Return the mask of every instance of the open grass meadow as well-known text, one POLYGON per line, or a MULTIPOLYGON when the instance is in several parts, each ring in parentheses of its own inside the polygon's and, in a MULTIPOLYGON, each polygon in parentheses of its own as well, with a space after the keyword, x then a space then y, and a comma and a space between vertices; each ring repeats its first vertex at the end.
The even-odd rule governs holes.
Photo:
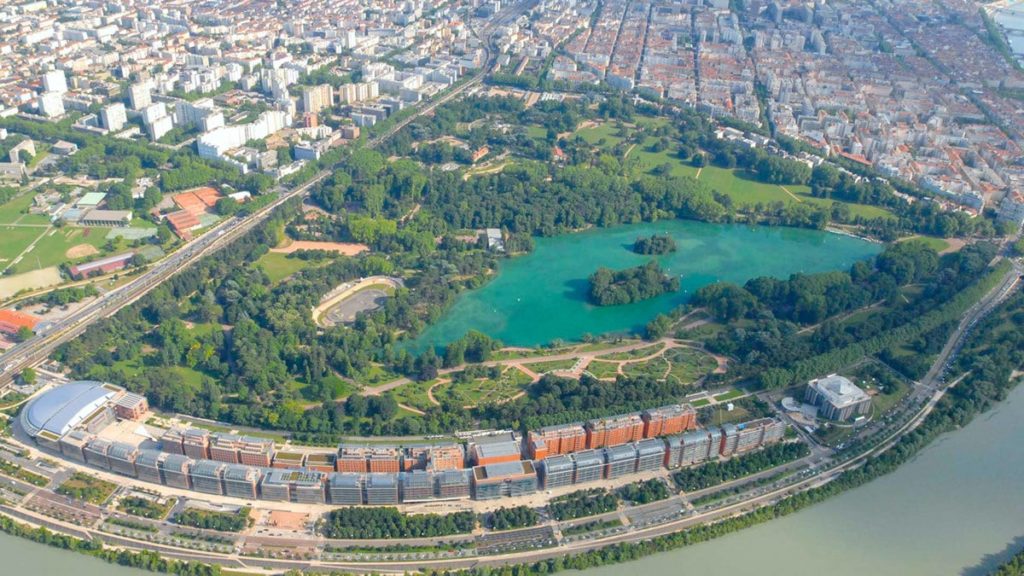
POLYGON ((314 266, 317 262, 304 260, 297 258, 288 258, 286 254, 273 252, 268 252, 255 261, 254 265, 262 269, 274 284, 304 269, 314 266))
MULTIPOLYGON (((107 229, 97 228, 83 228, 66 226, 61 228, 54 228, 45 233, 34 246, 14 268, 15 273, 19 273, 51 266, 57 266, 64 263, 79 263, 95 259, 107 254, 105 250, 107 229)), ((42 230, 38 228, 29 228, 37 234, 42 230)))
POLYGON ((5 268, 33 242, 45 229, 41 228, 6 226, 0 225, 0 234, 2 234, 3 240, 0 244, 0 268, 5 268))

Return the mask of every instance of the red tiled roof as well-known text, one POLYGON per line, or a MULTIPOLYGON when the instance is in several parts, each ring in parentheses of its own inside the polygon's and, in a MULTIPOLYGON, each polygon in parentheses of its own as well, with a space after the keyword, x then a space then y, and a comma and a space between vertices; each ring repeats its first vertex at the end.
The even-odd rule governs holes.
POLYGON ((0 309, 0 332, 15 333, 22 327, 28 328, 34 330, 40 320, 36 317, 32 315, 8 309, 0 309))
POLYGON ((209 187, 201 187, 177 194, 173 196, 173 200, 176 205, 182 209, 197 215, 204 213, 207 209, 215 206, 218 200, 222 197, 217 190, 209 187))
POLYGON ((187 233, 200 224, 198 217, 192 212, 186 210, 183 210, 166 215, 166 218, 169 224, 180 237, 191 236, 187 233))

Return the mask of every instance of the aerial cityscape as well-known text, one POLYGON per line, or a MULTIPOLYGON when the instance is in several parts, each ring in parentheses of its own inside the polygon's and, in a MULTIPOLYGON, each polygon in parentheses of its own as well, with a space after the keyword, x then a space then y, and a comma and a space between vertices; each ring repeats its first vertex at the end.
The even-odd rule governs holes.
POLYGON ((260 574, 546 574, 570 569, 589 573, 825 574, 1024 575, 1024 454, 1015 441, 1024 431, 1024 292, 1024 2, 958 0, 151 0, 13 0, 0 4, 0 547, 14 572, 108 574, 106 565, 189 576, 260 574))

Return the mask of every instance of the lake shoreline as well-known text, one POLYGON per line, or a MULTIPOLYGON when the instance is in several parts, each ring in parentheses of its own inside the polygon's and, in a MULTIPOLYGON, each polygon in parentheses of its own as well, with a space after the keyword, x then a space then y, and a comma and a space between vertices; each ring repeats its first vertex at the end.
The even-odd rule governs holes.
POLYGON ((667 313, 686 302, 698 288, 719 281, 741 283, 759 276, 787 277, 795 273, 813 273, 840 270, 878 254, 884 245, 826 231, 742 223, 716 224, 680 219, 663 220, 601 228, 537 239, 535 249, 531 254, 501 261, 496 274, 482 287, 461 293, 451 307, 435 322, 402 345, 412 352, 421 352, 431 346, 438 350, 474 329, 511 346, 540 347, 553 342, 580 342, 583 336, 636 335, 659 313, 667 313), (680 291, 620 306, 597 307, 586 300, 587 279, 599 266, 619 270, 640 265, 652 260, 659 262, 668 274, 682 278, 680 291), (668 233, 678 245, 677 252, 654 256, 636 254, 631 248, 637 237, 668 233))

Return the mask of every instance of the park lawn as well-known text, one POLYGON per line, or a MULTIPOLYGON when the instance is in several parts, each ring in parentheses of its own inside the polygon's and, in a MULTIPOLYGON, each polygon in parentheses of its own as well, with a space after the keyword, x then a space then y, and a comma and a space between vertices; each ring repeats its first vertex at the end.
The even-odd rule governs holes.
POLYGON ((86 501, 97 505, 106 501, 117 488, 116 484, 76 471, 72 476, 59 486, 55 491, 59 494, 86 501))
POLYGON ((355 387, 350 383, 334 374, 330 374, 324 378, 325 382, 331 389, 333 398, 338 399, 347 397, 355 392, 355 387))
POLYGON ((223 331, 222 325, 212 322, 207 323, 195 323, 187 330, 193 337, 198 338, 205 337, 215 333, 223 331))
POLYGON ((113 363, 111 367, 113 369, 121 372, 130 378, 137 376, 142 372, 144 368, 138 359, 133 359, 131 360, 119 360, 113 363))
POLYGON ((680 328, 676 333, 676 337, 707 342, 715 339, 720 334, 727 330, 726 326, 717 322, 711 321, 706 323, 699 325, 689 329, 684 329, 680 328))
POLYGON ((277 283, 286 278, 302 270, 314 266, 316 262, 309 260, 304 260, 297 258, 288 258, 286 254, 272 252, 268 252, 255 261, 254 265, 262 269, 272 283, 277 283))
POLYGON ((628 338, 617 338, 613 340, 594 342, 582 345, 578 350, 581 352, 597 352, 638 342, 639 340, 628 338))
POLYGON ((394 421, 398 421, 406 419, 418 419, 422 418, 422 415, 415 412, 399 406, 392 419, 394 421))
POLYGON ((739 390, 734 389, 727 392, 714 396, 714 400, 717 402, 725 402, 744 396, 745 393, 739 390))
POLYGON ((833 202, 839 202, 849 207, 850 215, 857 216, 867 219, 886 218, 897 218, 888 209, 870 205, 852 203, 823 198, 818 198, 811 195, 809 190, 803 191, 804 186, 798 187, 786 186, 787 190, 788 189, 805 202, 831 209, 833 202), (800 191, 795 190, 794 188, 799 188, 800 191))
POLYGON ((498 379, 485 378, 462 382, 453 381, 439 386, 434 390, 434 396, 440 401, 447 399, 464 406, 477 405, 488 403, 499 403, 510 399, 521 392, 530 384, 531 378, 516 368, 506 368, 498 379))
POLYGON ((0 226, 0 234, 2 234, 3 242, 0 242, 0 269, 4 268, 27 248, 35 238, 39 236, 45 229, 41 228, 29 227, 0 226))
POLYGON ((629 363, 622 365, 623 373, 630 377, 647 376, 659 380, 665 379, 669 368, 668 362, 661 356, 648 360, 629 363))
POLYGON ((401 377, 400 375, 389 371, 379 365, 371 364, 365 371, 357 375, 353 379, 365 385, 373 386, 393 381, 401 377))
POLYGON ((154 228, 154 229, 158 227, 158 225, 150 220, 136 216, 130 221, 129 227, 136 228, 143 228, 147 229, 154 228))
POLYGON ((46 233, 14 268, 15 273, 20 273, 47 267, 91 261, 108 254, 104 249, 107 242, 105 238, 107 230, 100 228, 82 228, 65 226, 61 228, 55 228, 46 233), (94 254, 76 258, 69 258, 67 254, 68 250, 82 244, 90 245, 98 251, 94 254))
POLYGON ((547 128, 541 126, 535 125, 531 125, 526 127, 526 135, 533 139, 546 140, 547 138, 547 128))
POLYGON ((618 374, 618 369, 619 363, 613 362, 606 362, 598 360, 592 360, 585 370, 595 377, 601 379, 615 378, 618 374))
MULTIPOLYGON (((709 165, 699 169, 678 157, 678 149, 674 145, 661 152, 652 152, 647 149, 655 141, 655 137, 647 137, 642 144, 632 149, 628 158, 636 161, 636 165, 642 172, 650 174, 656 167, 666 164, 671 165, 670 175, 696 177, 712 189, 731 197, 737 205, 751 205, 759 203, 783 202, 787 204, 807 202, 814 205, 831 208, 834 200, 813 197, 807 185, 787 185, 783 186, 758 181, 753 174, 737 169, 730 169, 709 165)), ((843 202, 848 206, 852 215, 870 219, 885 217, 896 218, 891 212, 881 207, 843 202)))
POLYGON ((179 377, 181 381, 187 384, 192 388, 197 390, 201 388, 202 379, 206 376, 203 373, 188 367, 180 366, 175 366, 170 369, 179 377))
POLYGON ((707 406, 710 404, 710 400, 705 398, 701 398, 692 402, 691 405, 695 408, 699 408, 707 406))
MULTIPOLYGON (((610 150, 623 141, 625 137, 619 135, 619 130, 614 123, 608 122, 603 122, 595 126, 577 129, 575 134, 581 137, 584 141, 593 146, 600 146, 606 150, 610 150), (604 143, 600 144, 603 139, 604 143)), ((624 129, 628 136, 629 131, 628 127, 624 129)))
POLYGON ((668 124, 670 121, 668 118, 660 116, 637 116, 635 119, 635 123, 637 127, 645 130, 653 130, 668 124))
POLYGON ((28 214, 28 208, 33 204, 34 195, 30 193, 26 193, 1 205, 0 206, 0 224, 12 224, 21 217, 28 214))
POLYGON ((919 236, 911 236, 898 240, 901 242, 913 242, 920 243, 940 253, 948 249, 950 245, 949 242, 944 239, 935 237, 917 235, 919 236))
MULTIPOLYGON (((811 196, 809 187, 805 185, 786 185, 782 186, 758 181, 753 174, 735 169, 727 169, 714 166, 706 166, 701 170, 699 179, 713 189, 730 196, 737 205, 762 203, 781 202, 786 204, 807 203, 831 209, 834 200, 811 196)), ((870 219, 884 217, 895 217, 891 212, 881 207, 843 202, 848 206, 852 215, 870 219)))
POLYGON ((578 359, 572 358, 565 360, 556 360, 544 362, 530 363, 524 363, 524 366, 536 373, 541 374, 558 370, 567 370, 572 368, 576 363, 578 359))
POLYGON ((420 382, 414 381, 401 386, 388 392, 399 404, 407 405, 420 410, 425 411, 431 407, 436 405, 431 402, 427 391, 439 381, 435 379, 430 381, 420 382))
MULTIPOLYGON (((172 372, 184 383, 193 389, 198 391, 201 387, 202 379, 205 375, 203 373, 188 367, 180 366, 167 367, 172 372)), ((132 378, 139 376, 146 368, 141 361, 141 359, 134 359, 130 360, 120 360, 115 362, 110 368, 119 371, 127 377, 132 378)))
POLYGON ((488 359, 496 361, 503 360, 522 359, 570 352, 572 348, 565 347, 556 349, 533 348, 527 349, 503 349, 492 352, 488 359))
POLYGON ((844 329, 861 324, 880 314, 885 311, 884 307, 859 310, 842 320, 842 325, 844 329))
POLYGON ((910 386, 901 381, 894 389, 888 389, 883 393, 873 386, 869 393, 874 392, 872 395, 872 402, 876 416, 883 414, 892 408, 910 392, 910 386))
MULTIPOLYGON (((770 203, 777 202, 790 203, 796 201, 778 185, 759 182, 748 175, 741 173, 737 170, 708 165, 701 169, 699 180, 720 193, 730 196, 736 205, 749 205, 759 203, 770 203)), ((805 186, 786 187, 794 194, 808 190, 805 186)))
POLYGON ((691 383, 706 375, 717 368, 717 362, 709 355, 700 351, 686 348, 676 348, 668 351, 663 357, 671 364, 669 374, 684 383, 691 383))
POLYGON ((615 361, 632 360, 646 357, 655 354, 664 348, 664 343, 657 343, 652 345, 643 347, 628 351, 599 356, 600 360, 615 361))
POLYGON ((751 419, 751 414, 747 409, 741 406, 734 406, 733 410, 727 411, 723 405, 705 409, 711 411, 706 422, 709 425, 714 425, 718 426, 723 424, 744 422, 751 419))
POLYGON ((633 148, 629 154, 628 159, 636 162, 636 167, 645 173, 650 173, 659 166, 669 164, 672 168, 669 174, 676 177, 680 176, 697 177, 698 172, 697 168, 679 158, 677 147, 673 146, 659 152, 651 152, 648 147, 657 140, 653 137, 647 137, 643 143, 633 148))

